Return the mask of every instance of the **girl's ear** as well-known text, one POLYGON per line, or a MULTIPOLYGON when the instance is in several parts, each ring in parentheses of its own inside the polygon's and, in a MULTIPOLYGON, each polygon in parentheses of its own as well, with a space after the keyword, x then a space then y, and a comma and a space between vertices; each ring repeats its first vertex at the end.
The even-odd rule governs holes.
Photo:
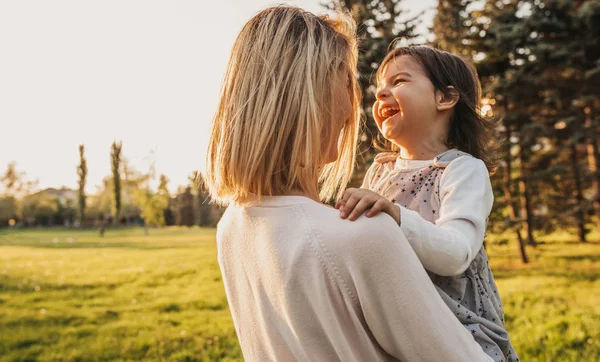
POLYGON ((436 106, 438 111, 443 111, 451 109, 456 105, 460 98, 459 94, 453 86, 448 86, 445 93, 440 90, 436 90, 436 106))

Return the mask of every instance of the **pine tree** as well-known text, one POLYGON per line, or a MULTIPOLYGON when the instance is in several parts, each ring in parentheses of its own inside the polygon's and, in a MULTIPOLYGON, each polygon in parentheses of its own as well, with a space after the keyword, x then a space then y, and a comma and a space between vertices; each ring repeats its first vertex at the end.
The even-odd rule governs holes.
MULTIPOLYGON (((491 216, 491 229, 513 229, 521 252, 521 258, 524 263, 528 262, 523 238, 520 231, 524 223, 526 230, 529 224, 520 218, 515 207, 515 198, 514 161, 512 155, 515 145, 515 130, 519 129, 518 115, 506 111, 514 108, 514 103, 505 91, 511 87, 502 79, 512 66, 506 52, 514 47, 519 38, 523 36, 519 32, 507 35, 506 31, 513 30, 520 21, 515 14, 518 4, 486 4, 481 10, 473 6, 481 1, 461 0, 439 0, 437 8, 437 12, 434 18, 433 31, 435 36, 432 45, 475 62, 482 82, 487 107, 494 106, 495 116, 502 121, 502 130, 504 137, 504 146, 501 150, 503 172, 498 172, 492 179, 495 190, 503 190, 496 198, 498 201, 491 216), (504 207, 509 218, 504 220, 504 207)), ((491 115, 492 111, 486 107, 481 110, 491 115)), ((521 189, 526 191, 525 184, 521 179, 521 189)), ((520 200, 527 205, 527 198, 520 200)))
POLYGON ((469 59, 473 58, 472 38, 480 35, 474 34, 472 28, 475 21, 469 9, 476 0, 439 0, 434 18, 433 27, 433 33, 435 37, 432 43, 432 46, 469 59))
POLYGON ((600 221, 600 206, 597 201, 592 202, 583 196, 591 181, 594 190, 595 200, 598 200, 600 184, 596 166, 600 156, 598 152, 598 138, 592 110, 597 103, 599 90, 598 77, 594 77, 594 69, 598 69, 600 26, 596 25, 600 19, 600 1, 569 1, 548 0, 544 1, 530 1, 531 15, 527 19, 527 26, 535 36, 535 46, 531 47, 533 57, 537 60, 538 68, 534 74, 539 80, 540 90, 545 96, 543 106, 538 111, 554 134, 550 136, 557 141, 554 162, 565 186, 562 193, 567 202, 562 202, 553 211, 554 224, 576 225, 580 241, 585 242, 587 233, 586 227, 588 211, 593 206, 600 221), (584 166, 583 159, 587 156, 589 172, 584 166), (587 178, 586 171, 592 174, 587 178))
MULTIPOLYGON (((505 179, 518 184, 519 193, 513 192, 515 185, 504 181, 502 185, 505 190, 505 204, 509 209, 514 207, 512 196, 518 195, 520 208, 519 217, 520 223, 516 225, 515 220, 511 220, 514 230, 522 229, 530 246, 536 244, 533 235, 534 222, 532 204, 532 190, 535 186, 535 177, 530 173, 535 169, 529 168, 529 162, 532 155, 528 150, 537 142, 536 133, 539 129, 533 121, 532 107, 540 103, 536 81, 532 74, 536 64, 529 55, 530 49, 534 41, 531 37, 531 32, 525 26, 525 16, 524 7, 526 2, 517 0, 497 1, 487 0, 481 9, 472 10, 470 16, 474 20, 469 31, 473 35, 469 40, 486 96, 497 104, 496 115, 500 117, 506 136, 504 142, 508 143, 503 154, 503 165, 509 170, 519 169, 518 177, 505 179), (516 158, 512 157, 516 152, 516 158), (517 168, 512 167, 516 163, 517 168)), ((509 213, 516 218, 516 213, 509 213)))

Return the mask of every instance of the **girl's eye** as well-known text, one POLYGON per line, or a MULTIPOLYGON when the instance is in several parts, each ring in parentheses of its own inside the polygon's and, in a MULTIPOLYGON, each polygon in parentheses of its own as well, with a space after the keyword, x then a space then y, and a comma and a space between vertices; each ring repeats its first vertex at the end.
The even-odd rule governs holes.
POLYGON ((397 78, 399 79, 394 80, 393 84, 396 85, 406 82, 407 81, 401 78, 397 78))

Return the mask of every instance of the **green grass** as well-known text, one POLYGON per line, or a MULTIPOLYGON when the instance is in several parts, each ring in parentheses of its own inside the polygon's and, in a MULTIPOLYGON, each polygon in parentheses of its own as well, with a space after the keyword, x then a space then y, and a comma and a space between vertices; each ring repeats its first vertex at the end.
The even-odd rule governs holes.
POLYGON ((0 232, 0 361, 38 360, 43 361, 81 361, 98 360, 137 361, 148 360, 191 361, 242 360, 229 313, 216 258, 214 230, 210 229, 174 229, 151 230, 151 236, 144 236, 142 229, 108 230, 104 238, 99 238, 95 231, 51 230, 8 232, 0 232))
POLYGON ((600 234, 596 232, 589 236, 590 242, 585 244, 577 243, 575 235, 565 233, 539 237, 540 244, 535 248, 527 248, 530 263, 525 265, 520 262, 516 241, 501 236, 491 236, 487 249, 489 253, 493 271, 504 303, 507 327, 516 350, 523 361, 595 361, 600 361, 600 234))
MULTIPOLYGON (((213 229, 169 229, 151 230, 149 237, 140 229, 107 230, 105 238, 99 238, 95 231, 53 230, 0 231, 0 361, 80 361, 99 360, 132 361, 242 361, 229 312, 217 262, 213 229)), ((502 236, 490 236, 487 247, 506 311, 507 327, 522 361, 599 361, 600 354, 600 234, 592 234, 588 244, 579 244, 568 233, 539 238, 542 242, 536 249, 528 248, 531 264, 524 266, 519 262, 515 242, 502 236)))

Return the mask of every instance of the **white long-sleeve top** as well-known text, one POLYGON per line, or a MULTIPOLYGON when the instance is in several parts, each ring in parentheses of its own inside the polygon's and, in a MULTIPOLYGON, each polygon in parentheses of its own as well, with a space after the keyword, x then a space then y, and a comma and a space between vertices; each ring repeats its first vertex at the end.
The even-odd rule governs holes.
POLYGON ((441 168, 432 166, 436 160, 406 160, 398 158, 396 154, 380 154, 367 173, 362 187, 370 189, 395 202, 400 208, 400 226, 415 252, 426 269, 442 276, 459 275, 465 271, 476 256, 483 244, 487 222, 493 203, 493 193, 487 168, 482 161, 469 155, 460 156, 441 168), (424 187, 416 187, 425 182, 424 187))
POLYGON ((219 224, 217 235, 218 257, 227 296, 241 348, 246 361, 402 361, 406 362, 465 361, 491 361, 471 335, 458 321, 443 302, 401 230, 387 214, 351 222, 340 218, 337 210, 301 196, 266 197, 245 205, 230 204, 219 224))

